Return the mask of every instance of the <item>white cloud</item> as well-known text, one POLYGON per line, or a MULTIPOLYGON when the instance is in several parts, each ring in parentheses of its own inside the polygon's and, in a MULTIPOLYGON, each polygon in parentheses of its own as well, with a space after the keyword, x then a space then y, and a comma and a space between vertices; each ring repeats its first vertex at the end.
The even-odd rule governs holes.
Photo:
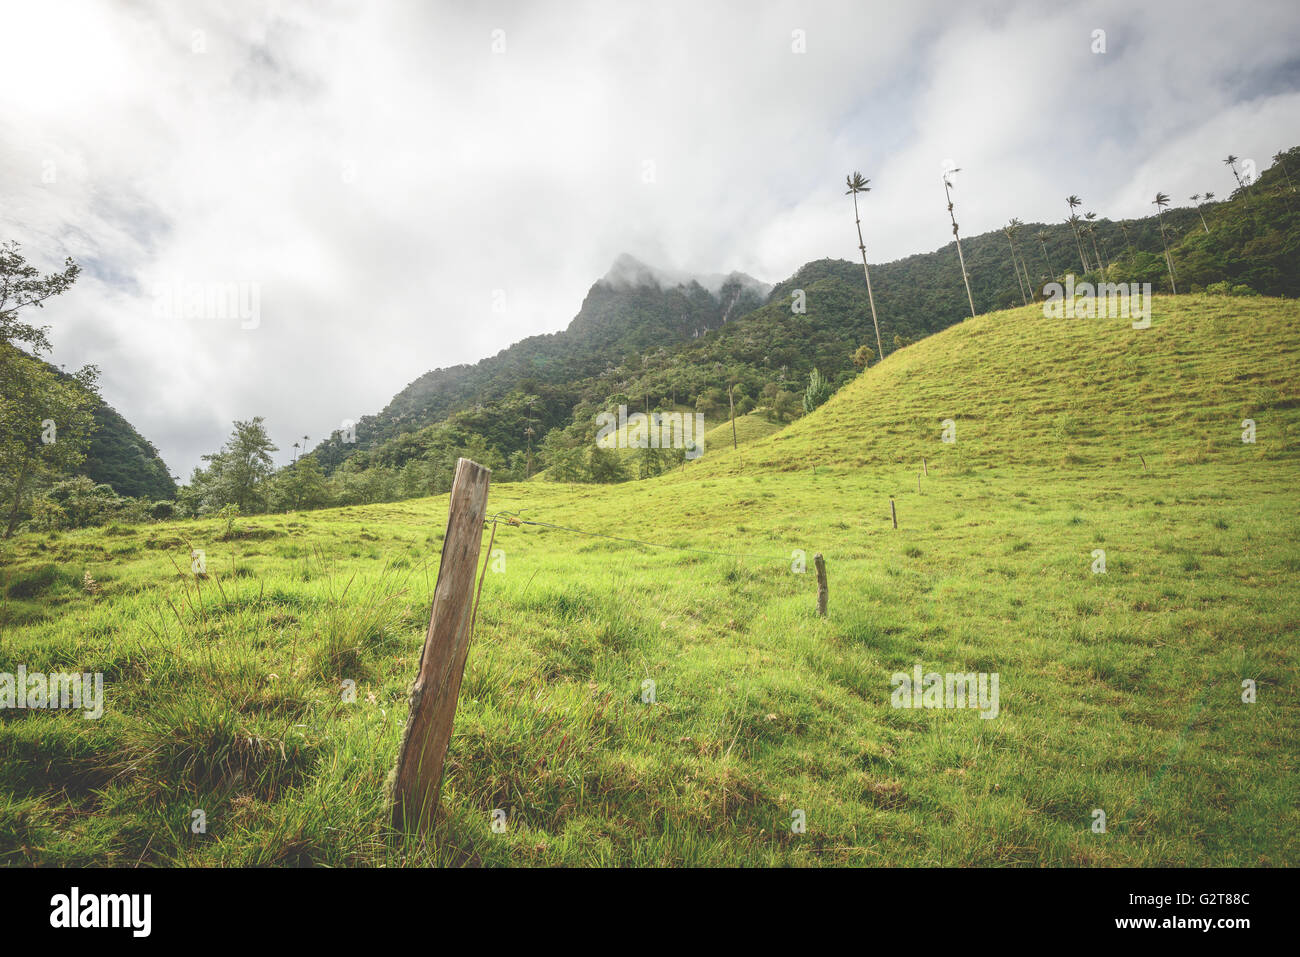
POLYGON ((948 156, 964 167, 956 199, 964 235, 994 228, 1010 218, 1059 220, 1071 191, 1104 216, 1142 216, 1152 191, 1229 193, 1226 152, 1266 162, 1300 130, 1296 77, 1297 21, 1290 4, 1221 5, 1084 3, 1063 11, 1028 3, 867 5, 658 3, 630 11, 609 3, 559 3, 494 9, 408 4, 211 3, 25 4, 5 14, 12 41, 0 63, 0 182, 8 229, 47 268, 71 254, 87 267, 82 281, 44 314, 55 328, 56 362, 101 364, 105 396, 161 448, 181 475, 224 440, 231 419, 263 414, 282 447, 382 407, 395 391, 430 368, 478 360, 529 334, 563 328, 592 284, 622 251, 666 269, 747 273, 775 283, 812 258, 854 256, 856 244, 843 175, 858 168, 874 182, 862 209, 869 255, 877 262, 931 249, 950 241, 938 164, 948 156), (154 288, 176 282, 258 282, 261 324, 154 316, 154 288), (1107 30, 1107 54, 1089 52, 1094 28, 1107 30), (793 30, 803 30, 807 53, 792 52, 793 30), (493 53, 493 30, 504 30, 505 53, 493 53), (492 311, 494 290, 505 292, 506 313, 492 311))

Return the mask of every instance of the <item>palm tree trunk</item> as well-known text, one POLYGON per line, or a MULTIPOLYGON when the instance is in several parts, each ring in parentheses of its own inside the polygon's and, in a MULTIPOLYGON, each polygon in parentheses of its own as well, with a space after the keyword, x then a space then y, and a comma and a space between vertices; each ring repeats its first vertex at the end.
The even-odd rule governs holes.
POLYGON ((1101 270, 1101 264, 1102 262, 1100 253, 1097 246, 1095 234, 1091 230, 1089 234, 1095 254, 1097 268, 1101 270))
POLYGON ((1037 301, 1037 290, 1034 285, 1028 272, 1027 264, 1024 259, 1023 254, 1019 254, 1021 266, 1024 274, 1026 286, 1029 291, 1031 301, 1037 301))
POLYGON ((1204 231, 1208 234, 1208 226, 1207 226, 1200 208, 1198 204, 1197 209, 1198 215, 1202 222, 1204 231))
POLYGON ((1158 208, 1158 214, 1162 243, 1171 279, 1171 291, 1176 295, 1176 285, 1174 277, 1174 272, 1163 228, 1162 216, 1158 208))
POLYGON ((1046 265, 1048 265, 1049 273, 1054 279, 1055 276, 1055 272, 1050 260, 1045 241, 1041 240, 1040 241, 1046 265))
POLYGON ((1008 235, 1009 244, 1011 245, 1013 269, 1015 271, 1018 284, 1022 297, 1022 304, 1027 305, 1024 286, 1021 280, 1021 276, 1016 259, 1014 243, 1008 235))
POLYGON ((878 325, 866 254, 861 230, 857 199, 857 194, 853 193, 855 212, 855 221, 859 238, 859 246, 862 258, 874 328, 878 346, 878 354, 883 361, 884 355, 878 325))
POLYGON ((733 450, 738 447, 735 422, 735 411, 733 393, 733 386, 729 383, 728 390, 728 394, 730 409, 730 414, 733 437, 733 450))
POLYGON ((956 225, 954 222, 954 233, 963 279, 968 296, 968 302, 970 306, 972 318, 976 315, 970 288, 959 237, 957 233, 956 225))

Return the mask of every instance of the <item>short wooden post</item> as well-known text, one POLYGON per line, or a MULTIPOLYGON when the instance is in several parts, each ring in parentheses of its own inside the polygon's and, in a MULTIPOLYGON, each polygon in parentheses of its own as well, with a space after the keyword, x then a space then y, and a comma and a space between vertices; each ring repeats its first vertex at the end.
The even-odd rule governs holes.
POLYGON ((431 618, 410 698, 410 709, 391 783, 391 796, 394 825, 424 830, 432 825, 439 798, 440 784, 468 649, 474 603, 473 589, 488 498, 490 470, 463 457, 458 463, 450 495, 449 515, 432 605, 431 618))
POLYGON ((921 492, 921 475, 922 474, 918 473, 917 478, 917 486, 918 494, 922 493, 921 492))
POLYGON ((823 617, 827 615, 828 593, 827 575, 823 557, 821 553, 815 553, 814 560, 817 578, 818 592, 817 598, 818 614, 823 617))
POLYGON ((923 470, 926 477, 928 477, 928 466, 925 457, 923 457, 923 470))
POLYGON ((894 498, 891 495, 890 499, 891 511, 891 515, 894 529, 898 528, 896 509, 894 498))

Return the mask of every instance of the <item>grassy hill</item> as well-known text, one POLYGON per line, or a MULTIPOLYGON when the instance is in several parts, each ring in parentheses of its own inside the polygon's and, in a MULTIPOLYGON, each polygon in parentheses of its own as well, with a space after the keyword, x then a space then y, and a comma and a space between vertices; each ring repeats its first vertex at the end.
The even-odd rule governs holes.
MULTIPOLYGON (((813 261, 770 289, 743 275, 701 277, 708 289, 688 277, 663 275, 623 256, 606 277, 593 285, 575 318, 563 332, 528 338, 477 364, 430 371, 398 393, 380 414, 361 418, 355 444, 334 435, 311 453, 328 473, 346 464, 354 470, 396 470, 426 462, 416 486, 429 492, 446 491, 459 454, 492 460, 499 480, 524 478, 523 450, 531 433, 536 446, 550 430, 579 428, 602 408, 687 405, 716 408, 729 384, 746 409, 769 402, 772 387, 801 393, 814 366, 837 386, 855 375, 851 356, 861 344, 877 345, 860 263, 830 258, 813 261)), ((1016 240, 1026 285, 1012 266, 1010 239, 1002 229, 962 238, 971 294, 979 312, 1011 308, 1045 283, 1080 271, 1090 281, 1151 283, 1158 292, 1170 289, 1164 250, 1167 241, 1181 292, 1200 293, 1225 283, 1268 295, 1300 295, 1300 206, 1279 163, 1224 201, 1167 209, 1161 217, 1085 222, 1082 249, 1070 224, 1024 223, 1016 240)), ((969 310, 955 243, 871 267, 883 350, 937 333, 968 317, 969 310)), ((1280 155, 1294 168, 1300 166, 1299 147, 1280 155)))
POLYGON ((488 511, 519 510, 526 519, 675 547, 645 547, 558 528, 497 525, 503 570, 487 573, 443 787, 443 818, 428 845, 390 832, 382 804, 423 636, 447 506, 445 497, 306 513, 21 537, 0 551, 0 671, 103 671, 107 704, 98 722, 65 713, 0 710, 0 861, 54 864, 489 864, 1296 865, 1300 860, 1297 770, 1300 529, 1296 488, 1300 306, 1291 301, 1193 296, 1156 299, 1151 329, 1134 331, 1125 319, 1048 320, 1034 307, 984 315, 902 350, 850 383, 814 414, 734 452, 717 442, 691 467, 629 486, 512 483, 494 487, 488 511), (891 674, 924 671, 998 673, 1000 714, 891 708, 891 674), (830 615, 815 615, 812 553, 827 556, 830 615), (191 574, 191 548, 205 550, 207 578, 191 574), (1256 420, 1257 442, 1241 442, 1242 418, 1256 420), (356 703, 339 700, 342 680, 356 681, 356 703), (508 812, 506 833, 491 831, 493 810, 508 812), (791 571, 794 551, 806 551, 809 573, 791 571), (193 810, 206 812, 207 833, 191 832, 193 810), (956 443, 941 442, 942 420, 955 421, 956 443), (1256 703, 1241 701, 1244 679, 1256 682, 1256 703))

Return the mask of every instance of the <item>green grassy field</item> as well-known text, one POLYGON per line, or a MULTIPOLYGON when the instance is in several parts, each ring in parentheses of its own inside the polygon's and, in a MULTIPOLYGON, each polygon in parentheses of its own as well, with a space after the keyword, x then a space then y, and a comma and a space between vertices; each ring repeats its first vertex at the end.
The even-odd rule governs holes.
POLYGON ((497 524, 498 569, 487 573, 432 842, 392 832, 383 804, 426 624, 447 498, 237 520, 231 530, 212 520, 20 537, 0 550, 0 670, 103 672, 107 701, 100 721, 55 711, 0 711, 0 861, 11 864, 650 865, 1292 865, 1300 863, 1297 632, 1300 305, 1290 301, 1187 296, 1156 299, 1151 330, 1113 319, 1048 320, 1034 307, 978 317, 889 356, 808 417, 736 451, 711 443, 702 460, 658 479, 601 488, 538 482, 495 486, 488 511, 679 547, 653 549, 557 529, 497 524), (916 667, 935 672, 998 672, 1001 713, 891 708, 890 675, 916 667), (821 551, 829 565, 829 615, 817 617, 811 556, 821 551), (205 550, 207 578, 191 574, 190 549, 205 550), (1256 420, 1257 442, 1241 442, 1242 419, 1256 420), (794 550, 807 552, 808 573, 791 572, 794 550), (1242 703, 1242 680, 1257 682, 1257 702, 1242 703), (342 680, 356 681, 356 703, 342 702, 342 680), (194 810, 205 811, 207 833, 191 832, 194 810), (956 442, 941 442, 943 420, 954 420, 956 442), (1106 812, 1107 833, 1093 833, 1094 810, 1106 812), (507 812, 505 833, 492 830, 494 809, 507 812), (1105 550, 1106 573, 1094 574, 1094 549, 1105 550))

